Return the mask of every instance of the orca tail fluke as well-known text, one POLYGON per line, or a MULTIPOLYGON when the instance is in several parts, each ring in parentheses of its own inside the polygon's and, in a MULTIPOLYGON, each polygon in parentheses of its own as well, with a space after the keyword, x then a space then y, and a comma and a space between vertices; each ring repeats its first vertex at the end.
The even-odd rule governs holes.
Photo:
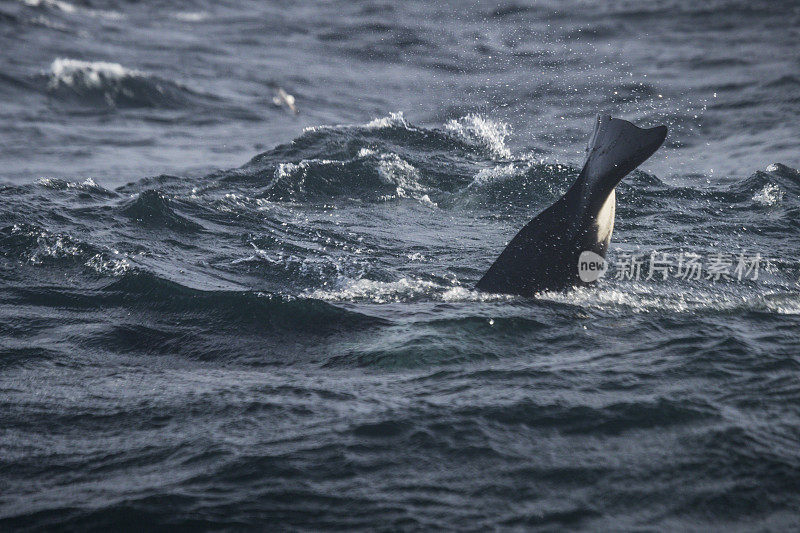
POLYGON ((565 288, 579 283, 578 260, 581 252, 586 249, 591 250, 600 245, 607 246, 613 224, 613 206, 608 234, 604 243, 586 241, 590 238, 596 239, 597 214, 622 178, 651 156, 665 140, 667 129, 664 125, 649 129, 640 128, 627 121, 599 115, 589 144, 587 158, 579 178, 566 194, 522 228, 476 285, 477 289, 488 292, 528 295, 544 290, 565 288))
POLYGON ((629 173, 650 157, 663 144, 668 131, 665 125, 647 129, 640 128, 629 122, 621 119, 615 119, 608 115, 598 115, 595 127, 587 149, 587 158, 581 174, 590 184, 612 189, 629 173))

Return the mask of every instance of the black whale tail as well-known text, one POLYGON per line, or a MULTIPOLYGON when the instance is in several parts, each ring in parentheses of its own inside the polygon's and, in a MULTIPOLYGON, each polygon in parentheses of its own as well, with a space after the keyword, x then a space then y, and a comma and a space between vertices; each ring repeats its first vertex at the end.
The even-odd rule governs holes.
POLYGON ((598 115, 595 127, 587 149, 587 158, 580 177, 594 189, 599 188, 606 196, 629 173, 650 157, 663 144, 668 131, 666 125, 647 129, 640 128, 625 120, 615 119, 608 115, 598 115))
POLYGON ((578 259, 585 245, 590 223, 594 223, 591 212, 604 202, 622 178, 651 156, 665 140, 668 129, 664 126, 647 129, 640 128, 627 121, 599 115, 590 141, 586 162, 578 179, 566 194, 521 229, 475 287, 482 291, 530 296, 543 290, 562 289, 579 283, 578 259))

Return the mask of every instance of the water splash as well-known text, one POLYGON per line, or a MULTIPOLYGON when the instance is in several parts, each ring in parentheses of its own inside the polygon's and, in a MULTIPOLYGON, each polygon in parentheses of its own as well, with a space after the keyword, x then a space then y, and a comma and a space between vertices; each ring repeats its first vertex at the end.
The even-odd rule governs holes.
POLYGON ((463 142, 485 148, 501 159, 510 159, 511 151, 505 144, 505 140, 511 133, 511 127, 507 123, 491 120, 476 114, 470 114, 458 119, 452 119, 445 124, 445 129, 455 135, 463 142))
POLYGON ((753 202, 765 206, 773 206, 780 202, 783 198, 785 193, 778 185, 772 184, 767 184, 752 197, 753 202))

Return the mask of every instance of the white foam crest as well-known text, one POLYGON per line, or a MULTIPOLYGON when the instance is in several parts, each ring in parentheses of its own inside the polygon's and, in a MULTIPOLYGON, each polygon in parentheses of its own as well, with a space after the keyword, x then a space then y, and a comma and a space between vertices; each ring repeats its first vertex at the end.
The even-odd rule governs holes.
POLYGON ((770 311, 778 314, 789 315, 800 315, 800 301, 788 301, 786 302, 766 302, 765 305, 766 309, 770 311))
POLYGON ((99 273, 104 274, 109 274, 115 276, 120 276, 129 271, 133 268, 130 262, 123 255, 114 250, 114 254, 119 257, 107 257, 102 254, 97 254, 91 257, 85 264, 87 266, 92 268, 99 273))
POLYGON ((42 26, 46 28, 52 29, 60 31, 68 31, 69 27, 65 25, 55 21, 51 20, 41 14, 31 19, 32 23, 42 26))
POLYGON ((364 279, 355 279, 345 278, 336 289, 318 289, 308 293, 308 297, 329 301, 367 301, 375 303, 382 303, 405 302, 422 299, 449 302, 465 302, 492 301, 514 299, 510 295, 486 293, 460 286, 443 285, 430 281, 413 278, 405 277, 395 281, 387 282, 364 279))
POLYGON ((514 164, 508 164, 506 165, 499 165, 489 168, 481 169, 475 176, 473 180, 468 186, 468 188, 482 187, 492 183, 505 181, 520 174, 521 170, 517 168, 514 164))
POLYGON ((37 181, 38 184, 46 187, 51 188, 57 187, 59 183, 59 179, 41 177, 37 181))
POLYGON ((409 126, 402 112, 391 112, 388 116, 384 117, 376 118, 364 124, 360 125, 347 124, 327 125, 310 126, 303 129, 303 133, 316 132, 321 131, 363 129, 376 130, 398 126, 405 127, 409 126))
POLYGON ((429 195, 425 194, 420 197, 416 199, 422 204, 428 207, 434 208, 438 207, 438 204, 430 199, 429 195))
POLYGON ((117 11, 100 10, 82 7, 78 7, 70 3, 63 0, 21 0, 22 3, 30 7, 44 7, 52 9, 56 9, 64 13, 71 14, 75 14, 79 12, 86 14, 93 17, 104 18, 110 20, 119 20, 125 17, 123 14, 117 11))
POLYGON ((395 184, 399 186, 416 187, 410 181, 416 182, 416 179, 419 175, 416 169, 410 164, 395 154, 391 153, 381 156, 378 168, 379 175, 384 182, 388 184, 395 184))
POLYGON ((73 13, 77 11, 77 8, 73 5, 67 2, 60 0, 22 0, 22 3, 30 7, 38 7, 43 6, 51 8, 54 8, 66 13, 73 13))
POLYGON ((707 290, 694 288, 690 291, 681 292, 671 288, 662 287, 656 284, 640 283, 631 283, 621 287, 617 286, 604 287, 600 286, 578 287, 565 292, 547 291, 538 294, 536 298, 562 303, 605 310, 615 307, 621 307, 635 313, 644 313, 668 311, 681 313, 712 310, 719 311, 727 311, 744 308, 766 309, 792 314, 792 309, 800 309, 800 302, 794 299, 776 303, 766 298, 763 293, 751 292, 746 293, 738 291, 734 286, 722 287, 717 284, 710 284, 707 290))
POLYGON ((446 302, 476 302, 495 301, 510 300, 516 298, 515 296, 506 294, 492 293, 484 292, 460 286, 456 286, 448 289, 441 295, 441 299, 446 302))
MULTIPOLYGON (((432 201, 427 193, 428 189, 421 184, 419 171, 412 165, 393 153, 379 154, 377 168, 378 178, 385 184, 394 187, 394 193, 381 197, 385 200, 391 200, 397 198, 407 198, 414 199, 429 207, 437 207, 436 203, 432 201)), ((287 162, 279 163, 274 172, 275 182, 282 180, 289 180, 298 185, 306 176, 306 172, 311 165, 329 165, 333 167, 341 167, 346 163, 342 161, 315 159, 311 160, 303 160, 297 163, 287 162)), ((374 157, 378 152, 366 149, 362 149, 359 153, 359 157, 374 157)))
POLYGON ((429 197, 426 193, 427 189, 420 184, 420 176, 418 170, 412 165, 395 154, 391 153, 381 155, 378 167, 378 174, 381 180, 386 184, 394 186, 397 198, 411 198, 416 199, 431 207, 436 207, 435 203, 431 201, 429 197))
POLYGON ((35 250, 29 254, 27 259, 31 264, 38 265, 42 264, 45 258, 58 258, 77 257, 83 253, 81 246, 66 235, 57 234, 53 234, 45 230, 29 229, 19 225, 15 225, 11 228, 13 234, 35 237, 37 246, 35 250))
POLYGON ((263 261, 275 265, 286 265, 291 262, 297 263, 301 263, 302 259, 293 254, 286 254, 282 252, 271 254, 264 250, 257 247, 255 244, 251 243, 255 253, 251 255, 231 261, 232 266, 233 265, 252 262, 263 261))
POLYGON ((372 156, 376 156, 378 153, 378 151, 373 149, 367 148, 361 148, 358 153, 356 157, 364 158, 372 156))
MULTIPOLYGON (((310 276, 320 279, 326 279, 332 276, 339 276, 346 265, 328 256, 306 256, 280 251, 271 252, 257 247, 254 243, 250 243, 254 250, 253 254, 230 261, 232 265, 247 264, 266 264, 295 275, 310 276)), ((363 266, 364 262, 361 258, 349 261, 350 266, 356 268, 363 266)), ((360 249, 347 250, 355 254, 361 253, 360 249)))
POLYGON ((761 190, 754 195, 752 199, 754 202, 763 206, 772 206, 780 202, 783 198, 785 193, 778 185, 770 183, 764 186, 761 190))
POLYGON ((172 17, 179 21, 186 22, 201 22, 209 18, 209 14, 204 11, 183 11, 179 12, 172 13, 172 17))
POLYGON ((78 244, 66 237, 61 235, 57 235, 53 237, 48 236, 43 233, 37 240, 39 247, 30 257, 29 261, 33 264, 41 264, 44 257, 57 258, 75 257, 80 255, 82 251, 78 244))
POLYGON ((374 119, 364 125, 363 127, 369 129, 382 129, 396 126, 407 127, 408 124, 402 112, 391 112, 388 116, 374 119))
MULTIPOLYGON (((36 248, 27 256, 27 261, 34 265, 42 265, 46 259, 61 259, 81 256, 87 252, 86 247, 66 235, 51 233, 45 230, 31 230, 15 224, 12 228, 12 233, 27 235, 36 238, 36 248)), ((132 265, 129 261, 127 255, 115 250, 105 253, 98 253, 89 258, 84 265, 93 269, 98 273, 119 276, 132 269, 132 265)))
POLYGON ((496 156, 507 159, 511 157, 511 152, 505 145, 505 140, 511 133, 511 128, 508 124, 487 119, 477 114, 470 114, 457 120, 452 119, 445 124, 445 129, 456 136, 465 143, 482 147, 487 149, 496 156))
POLYGON ((56 88, 61 84, 72 87, 80 85, 93 88, 102 88, 105 80, 119 81, 127 77, 134 77, 145 76, 144 72, 128 69, 117 63, 98 61, 87 61, 65 58, 57 58, 50 65, 50 88, 56 88))
POLYGON ((102 190, 103 188, 94 181, 91 177, 87 178, 82 182, 74 182, 65 180, 58 178, 52 178, 42 177, 37 180, 38 184, 48 188, 60 190, 61 189, 95 190, 102 190))
POLYGON ((537 295, 537 298, 562 303, 594 308, 606 309, 610 306, 621 306, 638 313, 645 313, 656 310, 669 310, 679 312, 688 311, 695 307, 691 303, 687 302, 683 293, 660 297, 645 287, 640 287, 635 290, 623 290, 614 288, 578 287, 566 292, 554 291, 545 291, 537 295))
POLYGON ((288 178, 301 179, 305 177, 305 173, 312 164, 328 165, 341 167, 344 163, 340 161, 321 159, 311 159, 307 160, 302 160, 297 163, 287 162, 279 163, 274 173, 275 180, 279 180, 288 178))
POLYGON ((309 293, 308 297, 329 301, 361 301, 365 300, 378 303, 402 302, 427 296, 431 296, 443 288, 439 285, 430 281, 411 278, 403 278, 393 282, 385 282, 366 279, 346 279, 341 288, 329 290, 318 289, 309 293))
POLYGON ((278 166, 275 171, 274 176, 276 180, 283 179, 290 177, 297 173, 297 172, 307 168, 307 162, 304 166, 305 161, 297 164, 289 162, 281 163, 280 162, 278 166))

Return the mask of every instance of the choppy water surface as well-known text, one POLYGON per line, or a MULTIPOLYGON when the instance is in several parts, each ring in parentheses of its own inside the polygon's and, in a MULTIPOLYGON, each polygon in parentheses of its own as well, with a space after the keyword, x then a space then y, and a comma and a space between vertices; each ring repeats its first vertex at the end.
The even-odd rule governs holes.
POLYGON ((0 480, 0 519, 4 528, 174 526, 209 528, 563 529, 790 529, 800 525, 800 242, 799 11, 795 2, 637 2, 437 5, 365 2, 189 3, 29 1, 0 3, 0 117, 0 480), (482 294, 471 289, 516 230, 562 194, 577 176, 594 114, 602 109, 644 125, 669 124, 666 147, 620 186, 611 264, 630 253, 760 254, 765 260, 756 280, 603 279, 595 286, 528 299, 482 294))

